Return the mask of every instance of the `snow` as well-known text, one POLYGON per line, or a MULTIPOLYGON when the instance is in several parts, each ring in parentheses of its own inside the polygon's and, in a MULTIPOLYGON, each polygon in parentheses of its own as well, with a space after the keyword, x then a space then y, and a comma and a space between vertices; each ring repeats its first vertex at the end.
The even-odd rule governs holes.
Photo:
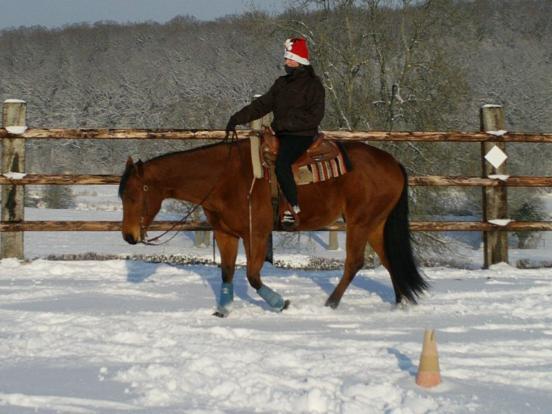
POLYGON ((9 173, 4 173, 3 176, 9 179, 14 180, 18 180, 23 179, 26 175, 26 173, 12 172, 7 172, 9 173))
POLYGON ((416 306, 394 307, 391 283, 384 269, 362 270, 353 282, 337 311, 322 306, 341 272, 284 270, 265 265, 263 281, 292 301, 289 309, 280 314, 272 312, 247 284, 243 268, 239 268, 235 277, 236 301, 228 319, 211 317, 220 284, 220 270, 214 266, 181 266, 120 260, 61 262, 35 260, 26 264, 9 258, 0 261, 0 407, 0 411, 18 414, 35 410, 40 413, 113 413, 117 412, 160 413, 264 413, 443 413, 548 412, 552 399, 552 282, 550 269, 519 270, 502 263, 487 270, 470 271, 441 268, 425 269, 433 288, 416 306), (431 390, 419 389, 414 382, 424 331, 426 327, 436 328, 443 384, 431 390))
POLYGON ((18 135, 22 134, 27 130, 27 126, 6 126, 5 128, 8 133, 18 135))
POLYGON ((500 226, 505 226, 514 220, 508 219, 492 219, 487 221, 492 224, 494 224, 500 226))
POLYGON ((501 180, 502 181, 507 181, 510 176, 509 175, 501 174, 490 174, 492 175, 488 175, 488 178, 501 180))
POLYGON ((17 99, 7 99, 3 102, 6 103, 27 103, 23 100, 17 99))
POLYGON ((491 131, 486 131, 487 134, 490 134, 495 136, 500 137, 504 135, 509 132, 506 130, 499 130, 495 131, 493 130, 489 130, 491 131))

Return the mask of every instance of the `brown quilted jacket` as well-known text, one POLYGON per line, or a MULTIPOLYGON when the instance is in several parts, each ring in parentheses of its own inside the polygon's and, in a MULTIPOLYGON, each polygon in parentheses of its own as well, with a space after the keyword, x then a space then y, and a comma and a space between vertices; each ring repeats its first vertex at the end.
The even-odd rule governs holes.
POLYGON ((301 67, 292 74, 279 77, 274 83, 268 92, 258 98, 234 114, 232 118, 236 125, 245 124, 253 120, 260 118, 269 112, 273 112, 274 119, 271 125, 276 134, 315 136, 318 132, 318 127, 324 116, 325 104, 325 93, 322 83, 310 67, 301 67))

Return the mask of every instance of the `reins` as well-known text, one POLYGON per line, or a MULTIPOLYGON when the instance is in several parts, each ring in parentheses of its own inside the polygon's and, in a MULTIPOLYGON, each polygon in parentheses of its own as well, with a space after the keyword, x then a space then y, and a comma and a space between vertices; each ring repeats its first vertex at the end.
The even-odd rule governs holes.
POLYGON ((223 142, 231 144, 228 147, 228 155, 226 158, 225 164, 217 180, 199 203, 193 206, 182 219, 175 223, 167 230, 161 234, 151 239, 146 239, 147 235, 147 231, 144 225, 144 220, 145 214, 148 210, 146 193, 149 191, 149 186, 146 184, 143 185, 142 190, 144 194, 144 201, 142 205, 142 214, 140 218, 140 223, 141 243, 147 245, 158 246, 166 244, 176 237, 182 230, 178 230, 168 239, 162 242, 154 243, 159 239, 175 229, 178 226, 186 222, 186 221, 208 198, 210 196, 220 180, 226 169, 226 167, 230 159, 233 146, 232 144, 237 143, 238 139, 235 129, 232 133, 227 132, 223 142))
MULTIPOLYGON (((179 225, 185 222, 197 209, 208 197, 211 193, 214 185, 209 192, 203 200, 198 204, 193 207, 182 219, 175 223, 167 230, 161 234, 153 238, 149 239, 145 239, 147 236, 147 231, 144 226, 144 212, 140 218, 140 227, 141 235, 143 239, 141 244, 157 246, 163 245, 167 243, 176 237, 181 230, 177 230, 170 238, 162 242, 154 243, 162 237, 167 234, 173 230, 179 225)), ((144 197, 143 211, 147 211, 147 198, 145 194, 148 190, 148 186, 146 183, 143 187, 144 197)))

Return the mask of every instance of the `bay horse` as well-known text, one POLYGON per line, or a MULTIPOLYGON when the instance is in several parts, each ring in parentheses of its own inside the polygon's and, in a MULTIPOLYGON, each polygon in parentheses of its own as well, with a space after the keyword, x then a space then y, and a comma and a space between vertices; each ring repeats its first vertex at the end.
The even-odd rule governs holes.
MULTIPOLYGON (((267 250, 268 239, 273 229, 273 217, 270 184, 267 179, 253 179, 249 139, 233 142, 224 142, 160 156, 145 162, 134 162, 130 156, 120 182, 119 193, 123 206, 122 236, 128 243, 134 244, 145 241, 147 229, 158 212, 164 199, 173 198, 201 205, 215 235, 221 258, 222 283, 216 316, 226 316, 233 299, 233 279, 239 239, 243 239, 247 261, 246 272, 249 283, 275 312, 285 309, 289 302, 262 282, 261 271, 267 250)), ((333 223, 341 216, 346 220, 346 256, 343 276, 324 305, 336 308, 355 275, 363 266, 365 245, 370 244, 390 274, 397 305, 404 299, 413 303, 428 288, 428 284, 418 269, 412 252, 409 225, 407 174, 403 166, 385 151, 360 142, 342 143, 348 153, 353 169, 342 176, 322 182, 298 186, 298 198, 301 209, 297 231, 315 230, 333 223)))

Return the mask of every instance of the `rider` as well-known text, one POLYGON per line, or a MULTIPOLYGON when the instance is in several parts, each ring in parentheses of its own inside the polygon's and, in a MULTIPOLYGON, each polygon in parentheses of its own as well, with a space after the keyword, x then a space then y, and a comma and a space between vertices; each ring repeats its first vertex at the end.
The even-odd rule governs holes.
POLYGON ((236 125, 246 123, 259 118, 272 111, 274 116, 271 126, 280 141, 279 152, 276 161, 276 175, 281 188, 293 211, 285 211, 282 220, 282 224, 290 227, 295 225, 295 217, 301 211, 298 204, 296 184, 293 175, 291 166, 309 147, 318 133, 318 127, 324 115, 325 103, 325 93, 322 83, 316 75, 309 61, 309 54, 306 40, 302 38, 290 38, 285 41, 284 68, 287 74, 277 79, 267 93, 261 96, 231 116, 225 131, 234 131, 236 125))

